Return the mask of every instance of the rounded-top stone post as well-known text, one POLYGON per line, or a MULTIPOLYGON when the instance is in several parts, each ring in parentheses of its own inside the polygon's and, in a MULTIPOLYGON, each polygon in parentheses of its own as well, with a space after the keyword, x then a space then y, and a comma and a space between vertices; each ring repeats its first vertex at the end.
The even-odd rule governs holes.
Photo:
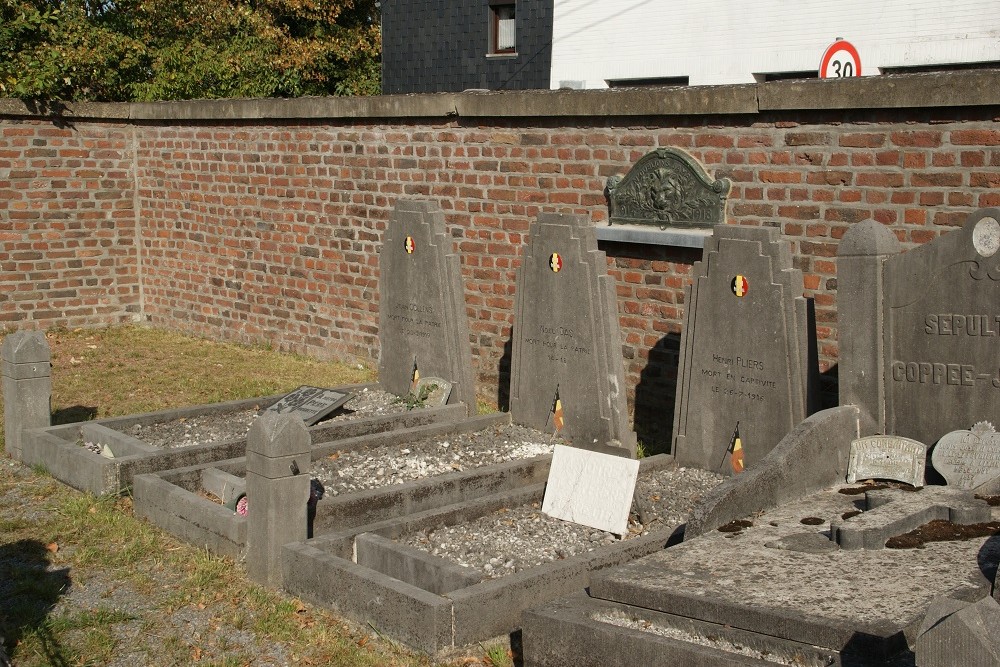
POLYGON ((6 452, 15 459, 24 460, 22 433, 24 429, 43 428, 51 425, 51 352, 44 333, 37 331, 20 331, 6 336, 0 346, 0 371, 4 401, 4 435, 6 452))
POLYGON ((252 579, 273 587, 280 587, 282 582, 281 565, 281 548, 285 543, 304 541, 307 537, 307 505, 310 489, 311 437, 300 417, 264 411, 256 420, 249 431, 247 449, 247 570, 252 579))
POLYGON ((851 227, 844 236, 839 246, 837 255, 838 295, 838 331, 839 351, 838 372, 840 405, 858 405, 875 421, 878 432, 884 432, 885 425, 884 330, 884 288, 883 265, 888 258, 901 252, 902 247, 895 235, 885 226, 872 220, 867 220, 851 227))

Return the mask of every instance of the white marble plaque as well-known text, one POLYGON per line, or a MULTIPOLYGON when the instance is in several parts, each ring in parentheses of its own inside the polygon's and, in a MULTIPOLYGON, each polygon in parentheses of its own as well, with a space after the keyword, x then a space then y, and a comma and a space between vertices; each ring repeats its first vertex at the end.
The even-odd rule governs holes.
POLYGON ((549 516, 621 535, 627 532, 627 524, 639 468, 639 460, 632 459, 556 444, 543 502, 542 511, 549 516))
POLYGON ((970 430, 961 430, 948 433, 939 440, 932 453, 932 461, 934 468, 940 472, 949 485, 965 489, 973 489, 1000 477, 1000 435, 988 422, 979 422, 970 430))
POLYGON ((889 479, 904 482, 918 488, 924 485, 927 446, 915 440, 892 435, 876 435, 854 440, 851 445, 847 482, 854 483, 859 479, 889 479))

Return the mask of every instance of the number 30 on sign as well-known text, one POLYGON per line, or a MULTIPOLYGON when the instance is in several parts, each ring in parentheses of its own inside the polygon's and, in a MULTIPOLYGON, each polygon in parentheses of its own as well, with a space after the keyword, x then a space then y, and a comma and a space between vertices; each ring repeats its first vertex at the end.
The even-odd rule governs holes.
POLYGON ((819 72, 819 78, 848 78, 861 76, 861 61, 857 49, 849 42, 845 40, 837 40, 826 49, 822 57, 819 72))

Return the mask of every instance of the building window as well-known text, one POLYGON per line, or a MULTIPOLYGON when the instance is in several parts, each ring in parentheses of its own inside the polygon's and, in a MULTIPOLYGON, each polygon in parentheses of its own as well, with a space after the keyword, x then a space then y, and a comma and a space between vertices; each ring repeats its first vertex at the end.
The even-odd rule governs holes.
POLYGON ((490 6, 491 14, 491 53, 498 54, 512 54, 516 52, 516 19, 515 4, 496 4, 490 6))

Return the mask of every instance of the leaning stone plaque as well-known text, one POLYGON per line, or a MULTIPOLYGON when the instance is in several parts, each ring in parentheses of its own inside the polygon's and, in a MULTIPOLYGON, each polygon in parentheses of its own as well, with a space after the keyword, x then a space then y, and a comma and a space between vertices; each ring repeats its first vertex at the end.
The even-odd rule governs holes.
POLYGON ((631 507, 639 469, 639 461, 618 456, 571 447, 556 445, 554 451, 541 511, 549 516, 620 535, 627 533, 628 518, 631 507))
POLYGON ((461 264, 447 231, 443 213, 436 202, 398 200, 387 227, 379 261, 380 273, 380 340, 379 383, 385 390, 398 396, 407 396, 415 389, 420 377, 440 377, 452 383, 450 402, 462 402, 474 412, 476 403, 461 264))
POLYGON ((290 414, 300 417, 307 426, 314 425, 343 405, 352 398, 354 394, 323 388, 303 385, 291 392, 269 407, 266 411, 281 414, 290 414))
POLYGON ((643 156, 625 176, 614 176, 609 179, 607 188, 610 211, 609 224, 629 224, 654 226, 664 229, 671 227, 709 228, 724 222, 726 199, 731 186, 729 179, 712 180, 693 157, 676 148, 659 148, 643 156))
POLYGON ((944 435, 938 442, 932 452, 932 465, 945 479, 949 485, 964 489, 976 489, 997 480, 1000 476, 1000 435, 987 421, 976 424, 971 430, 957 430, 944 435))
POLYGON ((876 389, 859 395, 883 432, 908 437, 924 442, 936 442, 950 432, 1000 414, 1000 230, 1000 209, 994 208, 972 212, 963 227, 907 252, 883 255, 873 248, 864 256, 866 239, 871 238, 869 245, 877 243, 876 236, 862 224, 850 230, 841 243, 856 255, 837 269, 841 299, 852 314, 841 319, 840 325, 853 351, 844 358, 840 374, 876 389))
POLYGON ((694 282, 685 292, 687 308, 682 336, 674 419, 673 449, 679 463, 731 475, 760 460, 807 415, 815 396, 815 361, 809 339, 807 300, 803 297, 802 273, 793 267, 789 248, 776 228, 719 225, 706 243, 703 260, 694 264, 694 282))
POLYGON ((918 488, 924 485, 927 445, 910 439, 897 436, 876 435, 854 440, 851 445, 847 482, 852 484, 861 479, 888 479, 903 482, 918 488))
POLYGON ((615 294, 604 253, 598 250, 593 226, 585 216, 542 213, 531 226, 528 244, 518 271, 512 349, 511 410, 513 422, 556 433, 577 447, 598 450, 609 448, 615 453, 635 454, 635 436, 629 427, 625 398, 624 371, 615 294))

